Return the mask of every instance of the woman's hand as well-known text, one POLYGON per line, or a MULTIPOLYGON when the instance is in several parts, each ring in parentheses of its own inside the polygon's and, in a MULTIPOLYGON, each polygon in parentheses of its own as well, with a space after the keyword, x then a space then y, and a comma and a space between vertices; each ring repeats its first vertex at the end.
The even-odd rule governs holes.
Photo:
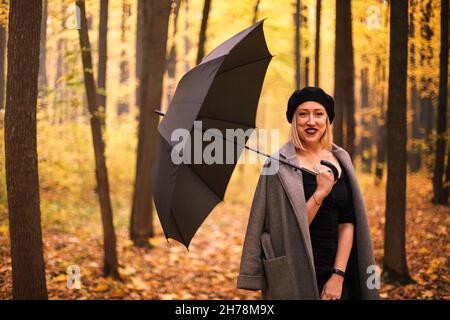
POLYGON ((321 295, 321 299, 324 300, 338 300, 341 298, 343 286, 344 278, 341 276, 333 273, 332 275, 323 287, 321 295))
POLYGON ((316 177, 317 187, 315 193, 315 195, 320 199, 318 199, 320 202, 331 192, 332 188, 335 183, 334 179, 334 175, 330 169, 328 169, 324 171, 322 170, 318 173, 316 177))

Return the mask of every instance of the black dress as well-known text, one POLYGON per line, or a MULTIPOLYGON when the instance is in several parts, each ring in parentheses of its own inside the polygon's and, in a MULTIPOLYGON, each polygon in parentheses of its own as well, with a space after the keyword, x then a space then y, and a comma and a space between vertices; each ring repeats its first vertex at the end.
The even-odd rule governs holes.
MULTIPOLYGON (((342 171, 341 175, 336 182, 328 196, 324 198, 321 206, 309 227, 313 252, 315 270, 319 291, 320 295, 324 285, 331 275, 336 255, 338 242, 338 228, 340 223, 354 223, 355 219, 350 184, 348 178, 342 165, 341 164, 342 171)), ((316 176, 306 172, 303 175, 303 180, 305 199, 309 199, 315 191, 317 187, 316 176)), ((348 299, 350 296, 348 284, 344 278, 343 290, 341 299, 348 299)))

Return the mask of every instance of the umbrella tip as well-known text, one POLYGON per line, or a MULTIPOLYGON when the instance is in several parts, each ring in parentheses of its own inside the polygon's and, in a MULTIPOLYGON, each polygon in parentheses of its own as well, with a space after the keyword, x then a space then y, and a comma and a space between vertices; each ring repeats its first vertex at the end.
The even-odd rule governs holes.
POLYGON ((269 19, 269 17, 265 16, 267 17, 262 18, 259 22, 260 23, 264 23, 266 19, 269 19))

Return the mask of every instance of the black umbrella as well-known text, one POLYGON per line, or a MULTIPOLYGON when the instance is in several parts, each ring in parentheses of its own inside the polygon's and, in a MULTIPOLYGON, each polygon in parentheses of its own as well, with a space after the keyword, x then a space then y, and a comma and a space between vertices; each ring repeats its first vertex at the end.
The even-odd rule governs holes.
MULTIPOLYGON (((255 128, 256 111, 265 74, 272 56, 269 51, 264 37, 262 20, 225 41, 204 58, 200 64, 185 74, 178 85, 165 116, 158 127, 159 137, 158 149, 152 172, 152 191, 159 218, 166 237, 175 239, 188 247, 193 236, 210 212, 223 198, 236 162, 232 164, 185 164, 174 164, 171 156, 173 147, 177 145, 179 141, 172 141, 171 137, 174 130, 182 128, 190 132, 192 137, 194 132, 194 121, 202 121, 202 129, 216 128, 225 135, 225 129, 241 129, 246 130, 255 128)), ((238 146, 234 150, 234 160, 239 158, 242 148, 238 146)), ((194 150, 194 140, 190 139, 187 143, 194 150)))
MULTIPOLYGON (((158 127, 158 149, 152 172, 152 191, 158 215, 166 237, 174 239, 188 247, 195 233, 211 211, 223 198, 234 168, 248 138, 247 135, 243 144, 227 141, 228 145, 233 144, 233 163, 195 163, 192 153, 186 154, 186 150, 195 150, 195 131, 201 134, 208 129, 215 128, 221 139, 226 135, 225 129, 254 130, 256 113, 261 90, 266 71, 272 57, 267 47, 263 31, 263 20, 240 32, 217 47, 197 66, 184 75, 178 85, 167 112, 158 127), (172 135, 176 129, 184 129, 189 132, 191 138, 183 144, 181 151, 179 141, 173 141, 172 135), (172 160, 173 153, 182 156, 191 162, 177 164, 172 160), (201 121, 202 131, 197 130, 194 125, 194 121, 201 121)), ((230 150, 225 143, 222 150, 224 155, 230 150)), ((203 140, 200 151, 207 145, 203 140)))

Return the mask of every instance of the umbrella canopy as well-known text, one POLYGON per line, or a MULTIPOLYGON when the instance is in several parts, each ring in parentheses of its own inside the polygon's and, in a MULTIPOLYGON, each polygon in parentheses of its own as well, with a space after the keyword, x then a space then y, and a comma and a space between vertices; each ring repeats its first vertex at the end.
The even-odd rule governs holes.
MULTIPOLYGON (((214 128, 225 138, 225 129, 241 129, 245 131, 254 129, 258 103, 266 71, 272 57, 269 51, 264 37, 263 20, 240 32, 217 47, 197 66, 185 74, 179 83, 168 110, 158 127, 158 148, 152 172, 152 191, 158 215, 166 237, 174 239, 188 247, 195 233, 211 211, 223 198, 236 163, 243 149, 242 145, 232 143, 234 159, 233 163, 195 163, 193 153, 184 156, 191 159, 190 163, 175 164, 172 160, 173 147, 179 145, 179 141, 172 141, 172 133, 177 129, 187 129, 191 138, 184 145, 192 150, 196 147, 194 121, 200 121, 203 131, 214 128)), ((210 143, 201 141, 201 151, 210 143)), ((224 142, 223 149, 224 157, 229 150, 224 142)))

